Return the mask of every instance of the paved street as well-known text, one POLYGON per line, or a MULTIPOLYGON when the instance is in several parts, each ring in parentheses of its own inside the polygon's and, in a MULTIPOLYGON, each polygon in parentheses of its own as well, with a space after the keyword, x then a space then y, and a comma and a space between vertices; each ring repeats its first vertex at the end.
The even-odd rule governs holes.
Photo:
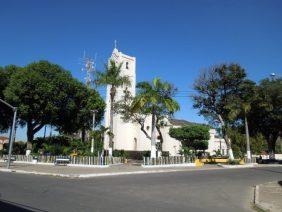
POLYGON ((250 204, 252 197, 252 186, 258 184, 282 179, 282 167, 267 167, 267 168, 207 170, 154 174, 146 174, 122 176, 101 177, 86 179, 73 179, 10 173, 0 173, 0 196, 1 194, 0 207, 1 211, 107 211, 251 211, 250 204))

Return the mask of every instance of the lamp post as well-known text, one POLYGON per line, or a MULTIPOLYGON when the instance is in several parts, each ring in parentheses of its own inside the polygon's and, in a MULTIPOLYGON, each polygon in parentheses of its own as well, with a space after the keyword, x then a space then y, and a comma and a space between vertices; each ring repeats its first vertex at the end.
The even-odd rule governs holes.
POLYGON ((9 141, 9 150, 8 157, 7 166, 8 170, 10 168, 11 156, 13 146, 13 142, 15 139, 15 127, 16 123, 17 109, 18 108, 14 107, 8 103, 1 99, 0 98, 0 102, 1 102, 12 109, 14 113, 13 117, 13 121, 12 128, 10 132, 9 141))
MULTIPOLYGON (((97 110, 91 110, 92 114, 93 112, 92 126, 92 132, 94 132, 95 126, 95 112, 96 114, 97 110)), ((92 134, 91 145, 91 153, 94 153, 94 137, 92 134)))

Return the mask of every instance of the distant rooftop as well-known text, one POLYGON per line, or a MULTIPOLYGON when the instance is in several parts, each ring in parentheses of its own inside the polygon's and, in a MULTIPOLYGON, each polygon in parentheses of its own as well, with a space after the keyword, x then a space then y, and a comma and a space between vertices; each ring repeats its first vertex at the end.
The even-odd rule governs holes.
POLYGON ((169 119, 169 122, 173 125, 177 126, 190 125, 203 125, 200 123, 190 122, 186 120, 180 119, 171 119, 173 118, 169 119))

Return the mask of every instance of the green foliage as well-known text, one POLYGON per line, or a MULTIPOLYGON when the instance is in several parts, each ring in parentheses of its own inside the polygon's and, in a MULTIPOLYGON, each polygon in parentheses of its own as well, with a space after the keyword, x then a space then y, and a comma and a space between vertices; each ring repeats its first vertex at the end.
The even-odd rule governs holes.
POLYGON ((196 141, 198 142, 194 142, 192 145, 193 149, 198 150, 204 150, 208 149, 208 141, 196 141))
POLYGON ((33 142, 33 154, 40 154, 61 155, 69 155, 73 153, 83 156, 89 155, 97 155, 98 151, 101 153, 103 148, 103 142, 100 140, 95 140, 95 150, 94 154, 91 154, 90 150, 91 148, 91 142, 84 142, 80 139, 77 139, 65 136, 53 136, 55 137, 41 138, 36 138, 33 142))
POLYGON ((220 150, 219 148, 218 150, 214 150, 215 156, 217 157, 221 157, 222 155, 221 151, 220 150))
POLYGON ((264 136, 260 133, 257 134, 257 135, 250 137, 250 142, 252 154, 256 154, 258 155, 267 150, 267 142, 264 136))
POLYGON ((251 109, 249 113, 248 118, 250 126, 250 130, 253 135, 260 133, 267 139, 268 144, 268 148, 270 152, 275 152, 276 141, 279 135, 282 131, 282 88, 282 78, 277 79, 273 80, 266 79, 262 80, 258 86, 257 93, 258 97, 256 99, 251 105, 251 109))
MULTIPOLYGON (((13 145, 13 149, 12 154, 22 155, 25 154, 26 148, 26 142, 20 141, 16 142, 13 145)), ((9 144, 7 143, 3 145, 3 148, 2 153, 4 154, 8 154, 9 144)))
POLYGON ((143 157, 150 157, 151 152, 149 151, 144 151, 143 153, 143 157))
POLYGON ((118 157, 127 158, 128 157, 128 153, 126 151, 122 150, 114 150, 113 153, 113 157, 118 157))
POLYGON ((173 85, 167 82, 162 82, 159 78, 155 78, 152 83, 146 82, 141 82, 137 84, 138 93, 136 97, 133 101, 131 107, 131 111, 135 112, 140 111, 141 108, 146 108, 147 110, 146 111, 151 114, 154 110, 154 114, 158 117, 158 116, 163 117, 163 116, 172 115, 172 114, 180 109, 179 105, 173 97, 175 94, 176 90, 173 86, 173 85))
POLYGON ((194 154, 193 153, 192 149, 190 149, 190 148, 186 146, 181 146, 183 147, 179 150, 179 154, 182 155, 186 157, 186 156, 190 156, 194 154))
MULTIPOLYGON (((11 65, 2 68, 1 66, 0 69, 0 98, 3 100, 5 100, 4 95, 4 91, 8 84, 9 84, 11 76, 15 73, 20 70, 20 68, 16 66, 11 65)), ((8 107, 2 103, 0 103, 0 132, 6 132, 11 125, 12 123, 13 111, 8 107)))
POLYGON ((201 74, 199 78, 195 81, 194 88, 197 92, 197 94, 193 96, 194 104, 194 108, 199 109, 199 113, 202 115, 214 125, 221 123, 219 116, 219 114, 227 126, 228 123, 235 121, 231 117, 231 113, 233 113, 233 108, 229 105, 234 103, 232 102, 238 98, 240 93, 239 89, 240 85, 244 82, 246 75, 245 70, 237 64, 223 64, 212 67, 206 71, 201 74))
POLYGON ((191 148, 195 150, 206 150, 208 147, 208 140, 210 139, 209 128, 208 126, 202 125, 188 125, 183 127, 175 128, 170 128, 169 133, 170 136, 182 142, 182 146, 185 147, 191 148))
POLYGON ((56 127, 59 132, 70 133, 76 132, 82 128, 85 129, 89 129, 91 125, 92 110, 97 109, 97 124, 101 119, 105 105, 102 99, 97 92, 88 89, 80 82, 72 77, 70 73, 59 66, 46 61, 40 61, 38 62, 32 63, 22 68, 11 75, 9 82, 6 86, 4 92, 5 99, 11 104, 18 107, 18 117, 22 125, 27 125, 27 137, 29 142, 31 142, 35 133, 39 131, 44 125, 51 125, 56 127))
POLYGON ((229 160, 228 163, 230 165, 239 165, 240 164, 239 160, 229 160))
MULTIPOLYGON (((235 159, 236 158, 243 158, 246 153, 246 138, 245 134, 240 133, 238 130, 229 130, 228 133, 229 136, 232 141, 232 147, 235 159)), ((253 137, 250 137, 250 145, 252 154, 260 154, 267 149, 267 144, 265 138, 261 135, 263 134, 259 134, 253 137)))
MULTIPOLYGON (((238 114, 238 111, 234 109, 234 102, 236 102, 240 96, 240 90, 241 86, 245 80, 246 74, 244 69, 237 64, 222 64, 210 68, 206 71, 201 74, 199 78, 195 81, 194 86, 195 91, 196 90, 197 94, 192 97, 194 102, 193 108, 199 109, 199 114, 204 116, 214 127, 221 126, 221 130, 228 149, 231 149, 231 140, 228 138, 227 131, 230 127, 236 123, 236 118, 238 114)), ((229 155, 231 159, 234 155, 229 155)))

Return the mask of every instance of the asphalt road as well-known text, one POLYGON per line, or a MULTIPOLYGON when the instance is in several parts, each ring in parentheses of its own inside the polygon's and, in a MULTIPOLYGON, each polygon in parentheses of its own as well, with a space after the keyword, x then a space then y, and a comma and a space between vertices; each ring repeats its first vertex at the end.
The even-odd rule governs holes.
POLYGON ((267 168, 237 169, 220 170, 194 171, 154 174, 102 177, 87 179, 71 179, 19 174, 13 173, 0 173, 0 211, 132 211, 209 211, 251 211, 250 204, 252 197, 252 186, 269 181, 282 180, 282 167, 269 167, 267 168))

